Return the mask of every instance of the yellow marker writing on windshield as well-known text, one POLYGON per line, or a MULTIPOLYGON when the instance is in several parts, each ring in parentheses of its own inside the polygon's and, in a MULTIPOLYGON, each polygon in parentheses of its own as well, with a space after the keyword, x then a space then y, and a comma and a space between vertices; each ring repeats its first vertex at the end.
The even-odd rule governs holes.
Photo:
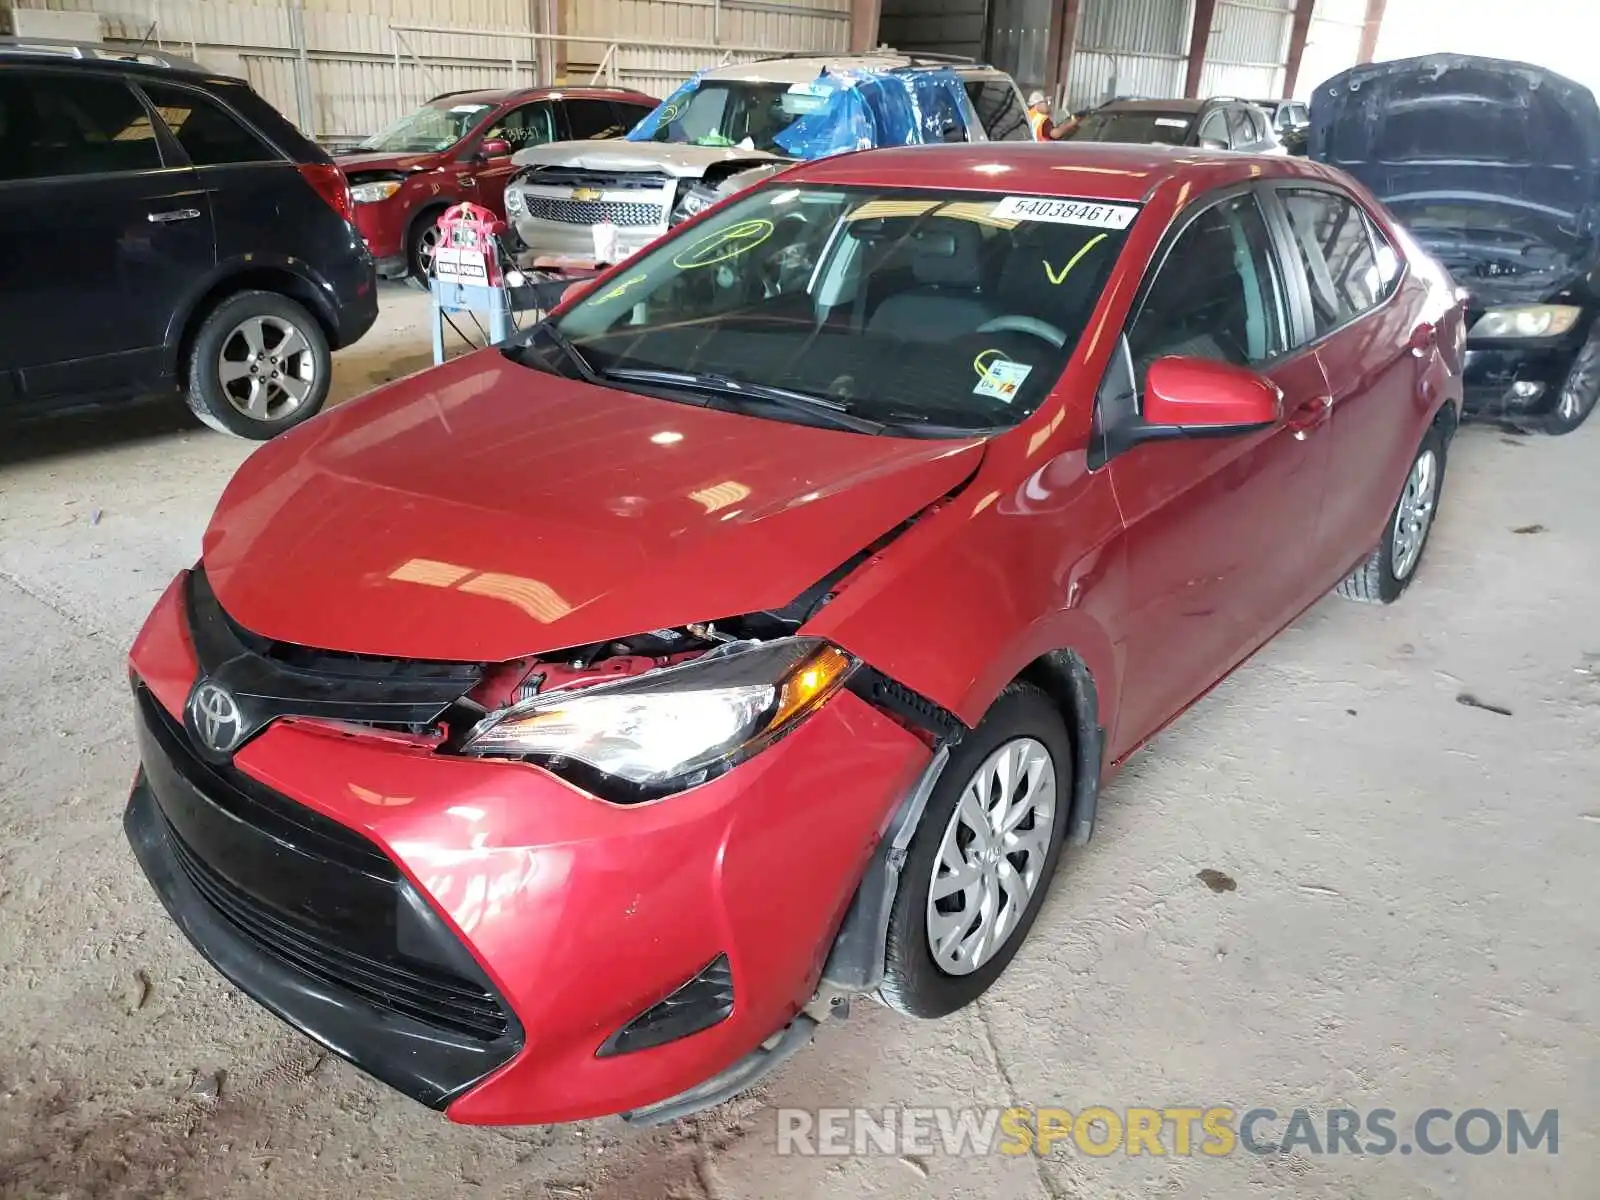
POLYGON ((1058 274, 1052 268, 1048 261, 1042 260, 1045 272, 1052 285, 1058 285, 1063 282, 1070 272, 1091 249, 1106 238, 1107 234, 1101 233, 1088 241, 1076 252, 1058 274))
POLYGON ((632 287, 647 278, 647 274, 641 273, 632 276, 620 282, 598 299, 602 302, 621 297, 632 287))
POLYGON ((765 242, 772 234, 775 225, 769 220, 757 218, 736 223, 699 239, 672 259, 673 265, 682 270, 692 270, 716 265, 741 256, 765 242))
POLYGON ((1012 362, 1001 350, 990 348, 979 353, 973 361, 974 368, 979 377, 981 383, 987 383, 997 388, 1004 387, 1004 382, 991 371, 991 364, 997 362, 1012 362))

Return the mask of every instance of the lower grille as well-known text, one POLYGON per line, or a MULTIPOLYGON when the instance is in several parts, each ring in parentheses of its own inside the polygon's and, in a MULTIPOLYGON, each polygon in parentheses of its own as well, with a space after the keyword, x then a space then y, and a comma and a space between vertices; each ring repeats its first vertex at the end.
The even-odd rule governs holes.
POLYGON ((605 201, 576 201, 524 194, 527 213, 531 218, 569 224, 588 225, 607 220, 619 226, 646 227, 664 223, 665 215, 660 204, 605 201))
POLYGON ((263 952, 329 986, 350 992, 375 1007, 389 1010, 423 1023, 489 1042, 505 1035, 509 1029, 508 1018, 493 995, 446 973, 427 970, 418 964, 383 962, 336 943, 312 927, 282 919, 246 895, 200 860, 168 823, 168 830, 178 864, 199 893, 235 928, 263 952))

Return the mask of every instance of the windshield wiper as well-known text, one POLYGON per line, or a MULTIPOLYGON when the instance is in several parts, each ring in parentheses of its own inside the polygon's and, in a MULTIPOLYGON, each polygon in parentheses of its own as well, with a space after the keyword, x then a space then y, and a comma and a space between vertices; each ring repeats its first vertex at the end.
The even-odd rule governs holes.
POLYGON ((551 321, 546 320, 535 326, 533 332, 543 332, 570 363, 584 381, 593 384, 601 384, 601 377, 588 360, 566 335, 551 321))
POLYGON ((761 384, 751 383, 714 373, 698 373, 651 369, 613 368, 603 372, 603 379, 681 388, 760 401, 781 408, 821 418, 836 427, 862 433, 877 434, 884 431, 886 424, 853 413, 847 404, 814 394, 761 384))

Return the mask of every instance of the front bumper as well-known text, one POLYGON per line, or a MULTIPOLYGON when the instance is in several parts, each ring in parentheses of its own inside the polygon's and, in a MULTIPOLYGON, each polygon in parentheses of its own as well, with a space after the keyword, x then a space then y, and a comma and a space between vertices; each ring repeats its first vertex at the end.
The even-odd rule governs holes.
MULTIPOLYGON (((178 751, 152 736, 144 740, 145 772, 129 806, 128 829, 143 866, 186 935, 242 990, 358 1066, 464 1123, 545 1123, 643 1109, 689 1090, 738 1063, 791 1021, 812 995, 834 934, 888 817, 928 760, 928 747, 876 709, 845 692, 768 751, 706 785, 656 803, 627 807, 605 804, 533 765, 447 757, 397 737, 355 735, 311 721, 280 719, 235 754, 231 770, 299 823, 324 823, 377 853, 372 865, 392 868, 391 911, 411 914, 385 955, 363 952, 391 970, 447 960, 452 983, 504 1006, 505 1032, 467 1047, 404 1027, 327 971, 254 942, 202 886, 185 880, 183 849, 172 835, 195 802, 173 774, 178 751), (720 953, 729 956, 735 1000, 732 1015, 708 1029, 654 1048, 602 1058, 595 1054, 612 1033, 673 992, 720 953), (409 1036, 423 1059, 392 1053, 409 1036)), ((154 727, 181 710, 197 669, 176 584, 160 601, 134 648, 131 665, 158 709, 141 723, 154 727)), ((309 922, 326 933, 327 916, 307 909, 337 875, 301 855, 273 877, 230 878, 248 911, 309 922)), ((235 872, 233 854, 208 861, 204 829, 188 849, 204 870, 235 872)), ((305 851, 297 833, 288 851, 305 851)))
POLYGON ((385 263, 404 262, 405 250, 404 239, 407 215, 396 197, 370 203, 354 204, 354 223, 382 270, 385 263))
MULTIPOLYGON (((1489 341, 1468 339, 1463 366, 1464 414, 1494 420, 1541 417, 1554 411, 1580 357, 1596 334, 1594 315, 1587 312, 1571 332, 1551 342, 1505 340, 1489 341)), ((1580 386, 1593 386, 1594 380, 1573 380, 1580 386)), ((1476 320, 1480 313, 1469 313, 1469 320, 1476 320)))

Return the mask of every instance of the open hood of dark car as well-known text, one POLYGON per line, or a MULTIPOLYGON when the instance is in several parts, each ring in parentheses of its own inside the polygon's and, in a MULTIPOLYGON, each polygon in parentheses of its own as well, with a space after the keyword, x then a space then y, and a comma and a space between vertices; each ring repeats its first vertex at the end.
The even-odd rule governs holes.
POLYGON ((1583 235, 1590 232, 1600 188, 1600 110, 1590 89, 1546 69, 1523 63, 1461 55, 1441 54, 1355 67, 1319 85, 1312 97, 1308 156, 1346 170, 1387 203, 1425 196, 1448 196, 1458 201, 1474 198, 1541 209, 1583 235))

